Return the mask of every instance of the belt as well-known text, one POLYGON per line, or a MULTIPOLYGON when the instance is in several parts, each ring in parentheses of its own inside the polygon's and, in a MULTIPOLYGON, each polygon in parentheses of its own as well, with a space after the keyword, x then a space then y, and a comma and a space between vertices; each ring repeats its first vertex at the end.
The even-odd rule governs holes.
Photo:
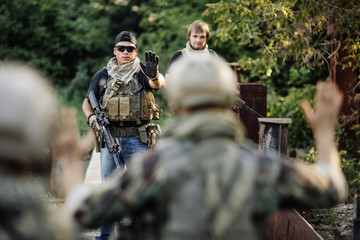
POLYGON ((134 136, 135 137, 139 137, 138 127, 120 127, 122 128, 116 127, 110 127, 109 130, 113 137, 130 137, 134 136))
POLYGON ((110 127, 113 128, 117 128, 122 127, 120 128, 131 127, 141 127, 141 126, 149 123, 149 121, 138 121, 140 122, 134 121, 110 121, 110 127))

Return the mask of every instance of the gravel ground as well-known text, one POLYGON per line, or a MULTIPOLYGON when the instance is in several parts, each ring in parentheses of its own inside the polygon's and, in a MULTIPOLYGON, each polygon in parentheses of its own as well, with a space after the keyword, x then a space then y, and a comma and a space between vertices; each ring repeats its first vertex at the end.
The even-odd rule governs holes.
POLYGON ((84 230, 84 232, 83 230, 80 236, 82 237, 78 240, 94 240, 95 238, 95 236, 99 235, 99 230, 84 230))
POLYGON ((352 235, 353 227, 353 204, 340 204, 335 207, 330 209, 316 209, 308 211, 302 211, 301 214, 312 226, 324 240, 352 240, 353 234, 352 235))

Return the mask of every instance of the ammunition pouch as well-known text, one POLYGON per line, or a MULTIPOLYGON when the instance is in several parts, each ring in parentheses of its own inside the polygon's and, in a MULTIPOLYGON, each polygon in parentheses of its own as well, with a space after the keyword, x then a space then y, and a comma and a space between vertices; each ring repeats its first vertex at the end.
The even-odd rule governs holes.
POLYGON ((154 96, 152 92, 147 90, 143 90, 145 91, 142 91, 142 120, 159 120, 161 116, 160 117, 161 113, 158 105, 156 104, 154 96))
POLYGON ((145 144, 148 148, 151 148, 155 146, 157 138, 160 136, 161 132, 160 125, 156 124, 150 124, 138 128, 139 134, 139 138, 141 142, 145 144))
POLYGON ((117 81, 109 83, 109 87, 106 90, 102 100, 103 103, 101 107, 104 111, 104 115, 108 118, 111 124, 109 130, 112 135, 118 137, 129 137, 134 136, 139 138, 141 142, 150 148, 154 146, 156 142, 156 138, 160 135, 160 126, 156 124, 148 124, 152 120, 159 120, 161 116, 161 112, 158 105, 155 103, 155 99, 151 90, 141 89, 140 84, 136 81, 131 82, 131 84, 124 85, 117 81))
POLYGON ((140 123, 140 121, 149 120, 160 120, 160 111, 159 106, 155 103, 155 99, 153 93, 147 90, 143 90, 133 95, 126 95, 122 93, 114 97, 110 98, 105 106, 104 111, 106 117, 111 121, 119 121, 123 122, 130 121, 136 121, 140 123))
POLYGON ((111 121, 135 121, 140 120, 141 116, 140 115, 140 98, 137 94, 132 96, 117 96, 109 99, 107 106, 104 110, 105 116, 111 121))

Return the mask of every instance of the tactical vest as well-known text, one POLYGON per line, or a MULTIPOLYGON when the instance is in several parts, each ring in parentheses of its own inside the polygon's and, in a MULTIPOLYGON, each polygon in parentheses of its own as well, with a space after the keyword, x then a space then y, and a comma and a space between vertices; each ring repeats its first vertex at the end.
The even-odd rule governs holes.
POLYGON ((122 83, 122 82, 112 78, 109 78, 105 88, 105 93, 102 99, 102 107, 104 111, 106 117, 111 121, 116 122, 120 122, 119 126, 121 126, 121 122, 136 122, 137 125, 141 125, 142 121, 159 120, 160 116, 159 106, 155 103, 155 99, 153 94, 151 91, 143 89, 143 88, 137 80, 132 80, 127 84, 122 83))

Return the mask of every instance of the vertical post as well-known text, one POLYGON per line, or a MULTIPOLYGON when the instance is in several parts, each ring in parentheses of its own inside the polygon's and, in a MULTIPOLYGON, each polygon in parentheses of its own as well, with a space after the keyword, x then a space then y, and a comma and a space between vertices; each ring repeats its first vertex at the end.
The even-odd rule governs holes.
MULTIPOLYGON (((338 84, 339 88, 344 92, 344 97, 343 104, 341 110, 340 115, 343 116, 340 120, 340 122, 343 126, 348 138, 356 140, 356 136, 355 132, 352 128, 353 125, 359 124, 360 119, 359 110, 359 106, 356 91, 356 89, 359 83, 358 76, 358 67, 354 71, 353 68, 357 63, 356 59, 352 58, 347 58, 349 57, 349 53, 347 49, 348 44, 346 40, 353 40, 357 38, 356 30, 350 29, 347 33, 342 35, 338 35, 334 34, 333 39, 344 39, 339 41, 336 41, 332 44, 331 49, 330 72, 330 79, 338 84), (352 64, 350 66, 344 67, 345 62, 349 62, 352 64)), ((335 16, 333 19, 335 25, 336 18, 335 16)))
POLYGON ((354 198, 353 213, 353 240, 357 240, 360 239, 360 197, 357 195, 356 194, 354 198))
POLYGON ((288 125, 292 123, 292 120, 289 118, 259 118, 259 148, 265 150, 275 150, 280 154, 287 155, 287 141, 288 129, 288 125))
MULTIPOLYGON (((239 90, 240 94, 239 97, 245 101, 248 106, 263 116, 266 116, 267 98, 267 87, 260 83, 239 83, 239 90)), ((250 113, 244 109, 239 109, 238 114, 239 119, 244 125, 246 129, 246 137, 256 143, 258 143, 259 135, 259 125, 257 121, 258 117, 250 113)))
POLYGON ((229 63, 230 68, 231 67, 235 74, 237 78, 237 82, 240 83, 241 81, 240 71, 240 67, 238 63, 232 62, 233 63, 229 63))

